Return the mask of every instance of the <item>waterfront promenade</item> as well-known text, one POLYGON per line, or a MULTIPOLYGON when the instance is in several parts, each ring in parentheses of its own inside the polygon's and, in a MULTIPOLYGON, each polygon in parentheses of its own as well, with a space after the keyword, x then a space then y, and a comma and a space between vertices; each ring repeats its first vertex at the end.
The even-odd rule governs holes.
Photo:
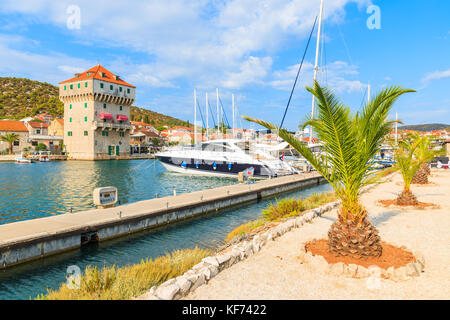
POLYGON ((402 177, 396 173, 390 182, 381 184, 361 196, 361 201, 368 211, 370 219, 378 229, 383 240, 398 246, 406 246, 407 250, 417 251, 424 255, 425 263, 424 272, 418 277, 404 281, 395 282, 390 279, 359 279, 327 274, 324 270, 313 269, 299 260, 300 244, 313 239, 326 238, 330 226, 336 219, 336 208, 317 218, 310 224, 306 224, 301 228, 295 228, 273 241, 269 241, 261 250, 248 258, 222 271, 210 281, 189 294, 183 299, 224 299, 229 300, 266 299, 430 299, 447 299, 450 295, 450 254, 448 248, 450 244, 450 203, 448 195, 450 188, 450 170, 433 170, 430 178, 431 184, 423 186, 413 185, 412 189, 420 201, 440 205, 439 209, 386 208, 376 203, 382 199, 393 199, 402 189, 402 177))
POLYGON ((94 210, 63 214, 55 216, 0 225, 0 267, 4 268, 20 263, 80 247, 83 240, 101 241, 160 226, 247 202, 319 183, 323 179, 318 173, 310 173, 283 177, 261 181, 254 184, 244 184, 228 186, 161 198, 141 201, 108 209, 94 210))

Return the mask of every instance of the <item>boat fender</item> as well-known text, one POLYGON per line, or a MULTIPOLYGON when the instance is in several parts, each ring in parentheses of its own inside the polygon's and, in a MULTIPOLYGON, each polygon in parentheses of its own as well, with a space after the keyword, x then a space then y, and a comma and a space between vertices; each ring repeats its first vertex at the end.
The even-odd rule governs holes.
POLYGON ((217 165, 215 161, 212 166, 213 166, 213 170, 216 170, 217 169, 217 165))
POLYGON ((199 163, 200 162, 196 161, 195 166, 198 170, 199 167, 199 163))
POLYGON ((231 171, 232 165, 230 162, 228 165, 228 170, 231 171))
POLYGON ((187 166, 185 162, 183 161, 182 160, 181 167, 186 168, 187 166))

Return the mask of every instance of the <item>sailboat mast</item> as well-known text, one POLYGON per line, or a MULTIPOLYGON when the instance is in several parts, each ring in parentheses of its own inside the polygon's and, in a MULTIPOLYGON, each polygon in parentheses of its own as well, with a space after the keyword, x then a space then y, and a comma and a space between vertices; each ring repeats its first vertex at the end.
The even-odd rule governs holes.
POLYGON ((235 103, 234 94, 232 94, 232 116, 233 120, 232 121, 233 125, 232 132, 232 137, 234 140, 235 136, 235 103))
POLYGON ((206 118, 206 139, 208 142, 209 138, 208 130, 209 128, 209 124, 208 120, 209 122, 208 116, 209 118, 208 111, 208 104, 209 106, 208 99, 208 92, 206 92, 205 99, 206 118))
POLYGON ((196 127, 197 117, 197 101, 196 90, 194 87, 194 145, 198 144, 197 143, 196 127))
POLYGON ((396 111, 396 117, 395 132, 395 144, 397 147, 397 141, 398 137, 397 139, 397 135, 398 127, 397 129, 398 125, 398 121, 397 123, 398 119, 398 114, 396 111))
POLYGON ((220 121, 219 104, 219 90, 220 89, 216 88, 216 92, 217 108, 217 139, 219 139, 220 131, 220 121))
MULTIPOLYGON (((320 43, 321 23, 322 22, 323 2, 323 0, 321 0, 320 4, 319 21, 317 37, 316 48, 315 58, 314 75, 313 77, 314 81, 312 82, 315 82, 317 78, 318 64, 319 49, 320 43)), ((312 108, 311 117, 313 120, 314 116, 315 101, 315 97, 313 94, 312 101, 312 108)), ((313 129, 311 125, 310 130, 310 143, 312 143, 313 133, 313 129)))

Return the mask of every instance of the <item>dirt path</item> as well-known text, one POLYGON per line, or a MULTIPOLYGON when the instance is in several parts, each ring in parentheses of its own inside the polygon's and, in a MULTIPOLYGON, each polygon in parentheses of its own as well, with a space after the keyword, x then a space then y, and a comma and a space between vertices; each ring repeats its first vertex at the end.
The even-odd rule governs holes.
POLYGON ((369 211, 371 220, 377 227, 383 240, 398 246, 405 245, 408 249, 420 251, 426 259, 425 271, 420 277, 402 282, 381 279, 376 281, 345 278, 314 272, 300 263, 297 257, 300 243, 315 238, 325 238, 329 227, 336 218, 336 209, 314 220, 313 224, 307 224, 291 231, 264 246, 260 252, 222 272, 206 285, 200 287, 194 292, 188 295, 185 299, 366 299, 450 299, 450 170, 444 171, 433 171, 430 180, 433 184, 426 186, 412 186, 412 190, 421 202, 429 202, 440 205, 440 209, 415 210, 411 209, 383 208, 376 203, 379 199, 392 199, 402 190, 401 178, 397 173, 392 181, 378 186, 362 196, 362 202, 369 211))

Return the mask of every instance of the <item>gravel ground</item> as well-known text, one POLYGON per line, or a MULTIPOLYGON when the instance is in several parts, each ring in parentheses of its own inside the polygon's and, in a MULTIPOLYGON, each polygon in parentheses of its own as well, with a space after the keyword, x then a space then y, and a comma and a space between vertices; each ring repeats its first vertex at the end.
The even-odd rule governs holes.
POLYGON ((442 171, 433 170, 430 179, 434 184, 426 186, 412 186, 412 190, 417 196, 419 201, 432 203, 440 205, 440 209, 427 209, 423 210, 411 209, 383 208, 375 203, 380 199, 394 199, 402 188, 400 175, 396 174, 390 182, 379 185, 368 193, 362 196, 362 202, 369 211, 371 221, 376 225, 383 240, 398 246, 405 245, 409 250, 421 252, 426 260, 425 272, 416 278, 400 282, 382 279, 351 279, 314 272, 305 265, 300 264, 298 259, 299 243, 315 238, 325 238, 329 228, 336 218, 336 209, 316 219, 311 223, 291 231, 264 246, 261 251, 245 260, 223 271, 208 283, 188 295, 184 299, 228 299, 235 300, 258 299, 450 299, 450 170, 442 171))

